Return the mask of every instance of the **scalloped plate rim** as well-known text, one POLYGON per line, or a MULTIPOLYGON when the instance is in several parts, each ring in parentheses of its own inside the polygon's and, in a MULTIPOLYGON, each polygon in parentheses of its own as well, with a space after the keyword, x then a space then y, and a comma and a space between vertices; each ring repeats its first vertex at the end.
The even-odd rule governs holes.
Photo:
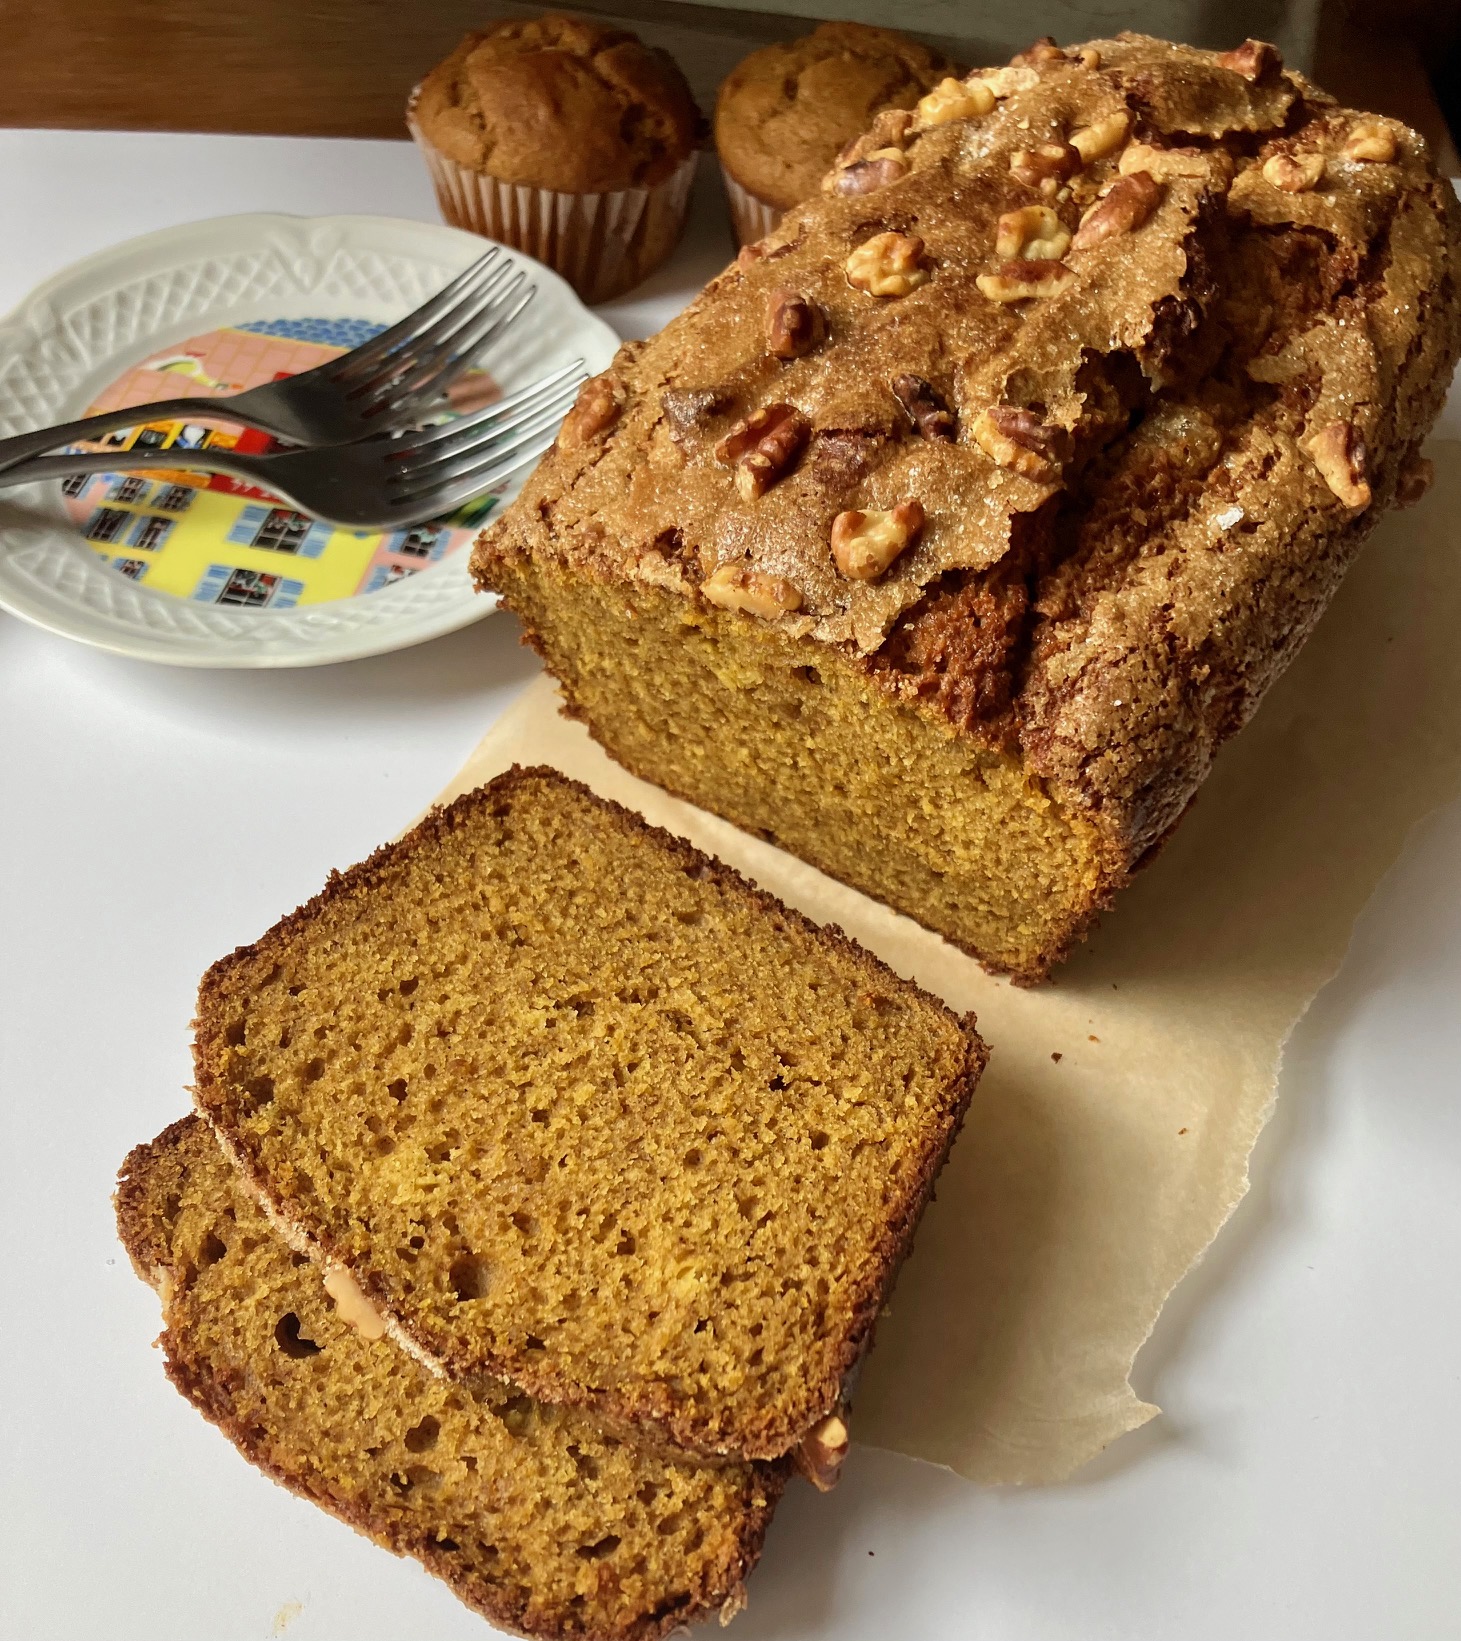
MULTIPOLYGON (((183 667, 273 669, 331 664, 391 652, 446 635, 493 613, 497 600, 472 590, 465 548, 406 582, 355 598, 276 611, 236 612, 227 618, 248 623, 241 635, 196 630, 216 610, 130 583, 114 588, 104 563, 92 559, 60 512, 58 484, 0 491, 0 509, 11 496, 24 501, 35 523, 0 523, 0 608, 38 627, 115 655, 183 667), (79 595, 32 579, 16 561, 36 549, 62 552, 97 593, 187 608, 194 631, 163 632, 140 618, 86 607, 79 595), (415 606, 424 591, 431 596, 431 608, 400 608, 403 594, 415 606)), ((0 319, 0 409, 11 411, 4 399, 10 366, 57 342, 72 355, 77 379, 56 394, 55 419, 81 413, 99 373, 120 372, 166 343, 171 333, 199 324, 222 323, 225 308, 235 308, 248 292, 138 333, 130 345, 106 354, 87 351, 67 328, 67 318, 100 298, 218 256, 243 256, 256 246, 283 255, 318 256, 317 275, 326 275, 337 252, 350 249, 455 270, 482 252, 484 238, 444 224, 362 213, 320 215, 242 211, 156 229, 80 258, 40 282, 0 319)), ((528 268, 552 310, 572 319, 571 345, 595 371, 605 367, 619 343, 611 328, 587 309, 560 276, 510 246, 502 250, 528 268)), ((305 281, 296 294, 307 300, 311 286, 305 281)))

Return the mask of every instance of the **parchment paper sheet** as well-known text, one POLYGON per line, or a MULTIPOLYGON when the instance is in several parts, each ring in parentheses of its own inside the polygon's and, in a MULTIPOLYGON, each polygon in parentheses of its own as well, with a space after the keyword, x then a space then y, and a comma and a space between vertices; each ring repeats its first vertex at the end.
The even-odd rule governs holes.
POLYGON ((976 1016, 994 1053, 857 1388, 855 1438, 949 1466, 982 1483, 1055 1482, 1159 1410, 1135 1397, 1128 1374, 1171 1289, 1208 1246, 1246 1190, 1248 1156, 1270 1110, 1284 1041, 1320 987, 1339 967, 1357 914, 1418 820, 1461 787, 1461 443, 1435 444, 1438 483, 1417 509, 1386 518, 1301 656, 1220 760, 1174 839, 1050 985, 1024 991, 987 975, 936 937, 770 846, 629 776, 557 710, 553 686, 543 677, 491 731, 442 798, 470 788, 515 762, 552 764, 720 857, 816 920, 836 922, 898 970, 976 1016))

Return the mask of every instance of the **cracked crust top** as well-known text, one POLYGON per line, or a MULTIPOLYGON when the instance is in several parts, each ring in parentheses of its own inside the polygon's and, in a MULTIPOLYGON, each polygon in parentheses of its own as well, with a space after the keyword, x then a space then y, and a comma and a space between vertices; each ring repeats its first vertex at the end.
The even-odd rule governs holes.
POLYGON ((1306 634, 1381 509, 1413 494, 1417 455, 1461 346, 1461 212, 1414 131, 1339 108, 1256 41, 1220 55, 1126 34, 1063 51, 1048 43, 875 121, 810 200, 742 256, 655 339, 625 346, 507 513, 480 538, 472 563, 484 588, 500 559, 529 555, 595 578, 648 581, 841 651, 897 698, 923 704, 978 741, 1010 750, 1103 829, 1120 874, 1176 821, 1222 739, 1242 723, 1306 634))

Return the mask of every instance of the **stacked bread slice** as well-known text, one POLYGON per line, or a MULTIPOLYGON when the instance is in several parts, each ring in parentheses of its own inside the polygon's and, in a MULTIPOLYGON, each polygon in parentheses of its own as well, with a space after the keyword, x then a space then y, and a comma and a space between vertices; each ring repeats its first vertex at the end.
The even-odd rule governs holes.
POLYGON ((394 1549, 414 1555, 493 1621, 535 1636, 651 1636, 710 1610, 733 1611, 791 1464, 827 1486, 847 1449, 846 1391, 986 1058, 971 1018, 960 1019, 832 929, 819 929, 695 850, 549 770, 515 770, 439 811, 204 976, 196 1030, 197 1115, 130 1156, 118 1197, 119 1224, 136 1266, 163 1294, 169 1374, 260 1467, 394 1549))
POLYGON ((194 1114, 127 1157, 116 1201, 120 1234, 138 1270, 163 1296, 167 1372, 175 1385, 262 1470, 395 1552, 414 1556, 496 1625, 532 1635, 652 1638, 707 1610, 733 1610, 784 1482, 780 1468, 762 1464, 703 1465, 652 1454, 609 1436, 577 1411, 544 1406, 495 1381, 454 1386, 346 1318, 307 1261, 286 1247, 201 1120, 194 1114))

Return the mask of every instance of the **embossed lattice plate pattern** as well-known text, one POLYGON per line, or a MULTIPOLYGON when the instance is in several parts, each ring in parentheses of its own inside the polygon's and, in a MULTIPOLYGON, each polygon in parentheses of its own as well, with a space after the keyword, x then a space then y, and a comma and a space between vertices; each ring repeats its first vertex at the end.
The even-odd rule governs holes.
MULTIPOLYGON (((208 329, 268 319, 333 317, 391 323, 426 299, 484 249, 479 237, 444 226, 369 216, 309 218, 251 213, 151 233, 82 261, 43 284, 0 325, 0 437, 79 416, 107 382, 156 350, 208 329)), ((0 496, 0 606, 43 627, 115 652, 168 663, 203 666, 299 666, 357 658, 418 643, 481 618, 493 603, 472 591, 465 552, 370 595, 282 610, 228 610, 158 593, 119 574, 87 548, 66 516, 58 484, 21 487, 0 496)), ((618 341, 557 275, 515 252, 504 253, 523 263, 539 289, 536 299, 486 359, 507 392, 578 356, 593 373, 607 366, 618 341)))

